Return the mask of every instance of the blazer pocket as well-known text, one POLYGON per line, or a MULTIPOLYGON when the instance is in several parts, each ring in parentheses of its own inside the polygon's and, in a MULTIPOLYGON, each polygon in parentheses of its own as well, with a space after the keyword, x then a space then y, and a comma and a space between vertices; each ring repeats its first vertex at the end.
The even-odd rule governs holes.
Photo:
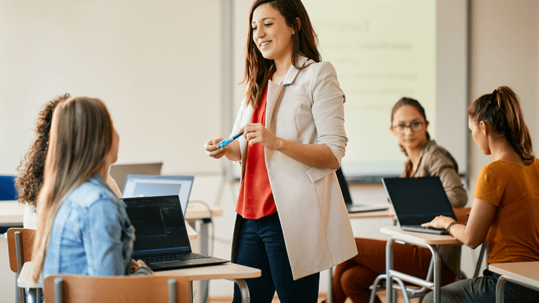
POLYGON ((335 170, 328 168, 323 168, 311 167, 305 171, 308 176, 313 183, 314 183, 330 174, 334 172, 335 170))

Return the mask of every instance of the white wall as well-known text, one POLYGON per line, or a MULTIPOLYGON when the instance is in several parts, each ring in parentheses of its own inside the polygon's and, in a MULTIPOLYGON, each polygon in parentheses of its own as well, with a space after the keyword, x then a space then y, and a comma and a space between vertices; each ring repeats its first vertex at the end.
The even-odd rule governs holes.
POLYGON ((0 143, 0 174, 14 174, 19 161, 33 140, 33 122, 41 106, 56 96, 69 92, 72 96, 85 95, 102 98, 108 107, 121 137, 119 163, 148 162, 164 161, 163 173, 219 173, 220 165, 209 159, 203 150, 203 142, 222 134, 219 97, 220 53, 220 2, 216 0, 179 1, 167 0, 162 1, 128 0, 104 1, 31 0, 25 1, 0 0, 0 143))

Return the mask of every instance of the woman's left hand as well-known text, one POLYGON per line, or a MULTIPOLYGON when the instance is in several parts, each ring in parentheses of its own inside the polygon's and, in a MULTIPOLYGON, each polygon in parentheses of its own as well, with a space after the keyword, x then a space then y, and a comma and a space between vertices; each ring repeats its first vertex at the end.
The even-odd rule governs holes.
POLYGON ((447 227, 450 223, 455 221, 454 219, 449 217, 443 216, 437 216, 430 222, 422 224, 423 227, 430 227, 442 229, 446 229, 447 227))
POLYGON ((246 139, 250 147, 257 143, 261 144, 265 147, 269 149, 273 150, 277 149, 280 143, 280 139, 274 135, 263 125, 259 123, 249 123, 242 128, 238 133, 243 132, 246 139))

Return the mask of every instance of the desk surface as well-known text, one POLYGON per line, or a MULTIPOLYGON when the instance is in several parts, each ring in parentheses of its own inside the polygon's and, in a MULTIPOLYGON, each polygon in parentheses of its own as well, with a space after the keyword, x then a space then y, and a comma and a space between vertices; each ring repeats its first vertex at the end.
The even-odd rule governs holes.
POLYGON ((228 279, 243 279, 256 278, 261 276, 261 272, 259 269, 253 268, 231 263, 226 263, 226 264, 180 269, 155 272, 156 275, 182 275, 187 277, 190 281, 197 280, 228 279))
POLYGON ((515 280, 534 287, 539 288, 539 261, 534 262, 524 262, 502 263, 489 264, 489 270, 491 271, 515 280))
MULTIPOLYGON (((20 204, 16 201, 0 201, 0 225, 22 225, 25 205, 20 204)), ((189 203, 187 209, 185 220, 196 220, 200 219, 209 218, 209 213, 206 207, 199 203, 189 203)), ((222 216, 222 210, 219 208, 214 206, 210 206, 211 212, 214 217, 222 216)))
POLYGON ((24 209, 26 207, 22 204, 20 204, 16 201, 0 201, 0 225, 22 225, 23 219, 24 209))
POLYGON ((349 218, 352 219, 371 218, 375 218, 390 217, 389 210, 388 208, 388 210, 374 211, 369 212, 349 213, 349 218))
MULTIPOLYGON (((258 269, 248 267, 236 264, 228 263, 226 264, 219 265, 172 270, 156 272, 155 275, 179 275, 186 276, 190 281, 197 280, 228 279, 241 279, 256 278, 261 276, 261 271, 258 269)), ((29 287, 28 282, 32 273, 34 265, 32 261, 25 263, 17 280, 17 285, 20 287, 29 287)), ((32 286, 31 288, 43 288, 42 282, 32 286)))
POLYGON ((423 233, 403 231, 399 226, 393 226, 389 227, 382 227, 380 231, 381 233, 392 236, 397 239, 401 240, 429 245, 461 245, 462 243, 453 237, 449 235, 439 235, 423 233))

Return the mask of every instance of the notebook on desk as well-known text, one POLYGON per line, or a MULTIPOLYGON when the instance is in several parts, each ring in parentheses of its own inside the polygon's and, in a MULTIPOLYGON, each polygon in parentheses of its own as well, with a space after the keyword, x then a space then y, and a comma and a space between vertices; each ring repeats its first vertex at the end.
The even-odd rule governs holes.
POLYGON ((172 196, 167 196, 132 198, 124 198, 127 208, 127 213, 131 222, 135 229, 135 233, 136 239, 134 243, 133 259, 137 260, 141 259, 154 271, 220 264, 228 262, 228 260, 192 253, 189 239, 184 219, 179 197, 176 195, 172 196))
POLYGON ((442 235, 447 234, 445 229, 439 229, 422 227, 421 224, 432 221, 435 217, 441 215, 456 218, 439 177, 406 178, 382 178, 382 181, 391 203, 395 211, 401 229, 407 231, 429 233, 442 235))

